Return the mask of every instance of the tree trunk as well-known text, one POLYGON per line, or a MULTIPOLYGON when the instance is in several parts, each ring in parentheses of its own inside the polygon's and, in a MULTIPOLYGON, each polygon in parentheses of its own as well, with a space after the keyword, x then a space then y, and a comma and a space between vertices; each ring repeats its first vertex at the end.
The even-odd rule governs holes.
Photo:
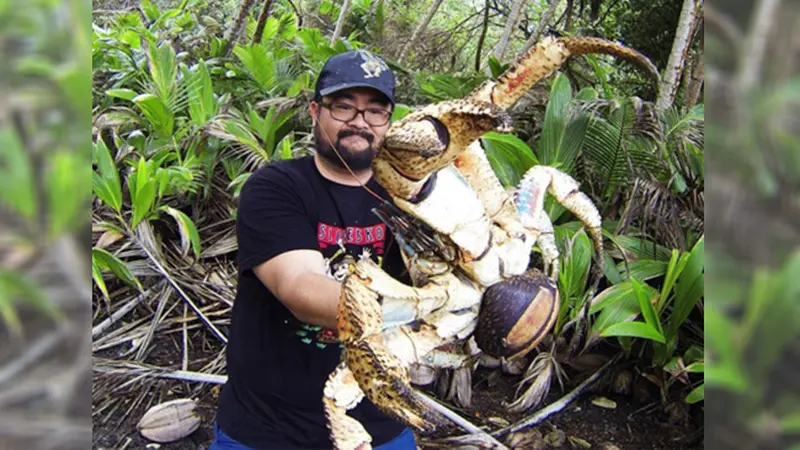
POLYGON ((335 30, 331 38, 330 44, 334 45, 339 38, 341 34, 343 27, 345 21, 351 5, 351 0, 345 0, 341 8, 339 17, 336 25, 335 30))
POLYGON ((522 51, 523 53, 535 45, 539 38, 554 16, 556 9, 561 0, 550 0, 548 8, 540 19, 534 31, 526 42, 522 51))
POLYGON ((226 44, 224 55, 227 57, 235 46, 238 41, 247 19, 249 11, 252 7, 255 0, 242 0, 239 13, 237 19, 227 30, 224 37, 226 44))
POLYGON ((688 78, 687 86, 684 91, 684 106, 687 110, 693 107, 697 104, 700 92, 704 82, 704 64, 703 57, 704 49, 701 44, 694 55, 692 64, 691 73, 688 78))
POLYGON ((490 0, 486 0, 485 2, 484 15, 484 19, 481 34, 477 45, 477 49, 475 63, 475 71, 480 73, 481 61, 481 54, 483 45, 488 28, 489 12, 490 0))
POLYGON ((744 44, 743 52, 739 60, 738 85, 741 92, 747 92, 753 87, 759 84, 760 74, 768 39, 775 24, 775 14, 780 6, 780 0, 760 0, 755 6, 755 10, 752 15, 753 19, 750 27, 749 38, 744 44))
POLYGON ((503 57, 507 48, 510 38, 520 18, 522 10, 525 0, 515 0, 513 5, 502 35, 494 51, 494 56, 498 61, 502 62, 503 57))
MULTIPOLYGON (((698 5, 697 0, 684 0, 680 17, 667 66, 660 86, 656 104, 656 110, 660 112, 666 110, 673 104, 679 83, 680 76, 683 71, 683 67, 685 62, 685 56, 691 43, 691 33, 694 27, 698 5)), ((701 4, 703 0, 699 0, 701 4)))
POLYGON ((571 31, 573 20, 574 0, 567 0, 567 4, 565 13, 566 17, 565 18, 565 22, 564 31, 568 33, 571 31))
POLYGON ((262 11, 259 17, 253 41, 254 44, 258 44, 261 43, 266 22, 270 14, 271 8, 273 4, 274 0, 266 0, 262 11))
POLYGON ((423 20, 414 31, 410 39, 406 45, 402 50, 398 59, 401 63, 405 58, 409 50, 415 45, 420 35, 424 32, 443 0, 434 0, 431 6, 423 20))

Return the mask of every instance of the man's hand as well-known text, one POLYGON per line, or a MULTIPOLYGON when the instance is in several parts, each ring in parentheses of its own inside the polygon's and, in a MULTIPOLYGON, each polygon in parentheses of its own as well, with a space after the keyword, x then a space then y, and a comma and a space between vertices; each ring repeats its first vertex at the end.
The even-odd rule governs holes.
POLYGON ((332 330, 336 330, 337 312, 342 284, 326 276, 324 260, 320 252, 312 250, 296 250, 281 254, 252 269, 259 279, 292 313, 297 319, 309 324, 325 327, 332 330))

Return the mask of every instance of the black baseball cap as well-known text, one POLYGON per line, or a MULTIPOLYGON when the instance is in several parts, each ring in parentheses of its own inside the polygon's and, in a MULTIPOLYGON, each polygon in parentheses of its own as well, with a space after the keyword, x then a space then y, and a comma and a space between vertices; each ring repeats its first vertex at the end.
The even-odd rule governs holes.
POLYGON ((319 99, 323 96, 329 95, 340 90, 356 87, 368 87, 373 88, 384 94, 394 107, 395 76, 382 58, 366 50, 354 50, 335 55, 327 60, 317 80, 315 88, 315 99, 319 99))

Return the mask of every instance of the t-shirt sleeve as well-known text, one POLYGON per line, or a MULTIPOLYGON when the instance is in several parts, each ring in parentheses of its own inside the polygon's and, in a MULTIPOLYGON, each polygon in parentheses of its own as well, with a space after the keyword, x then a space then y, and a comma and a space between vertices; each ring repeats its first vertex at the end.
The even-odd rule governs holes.
POLYGON ((239 201, 236 226, 238 249, 237 260, 240 272, 246 271, 284 252, 301 249, 318 250, 315 230, 302 202, 299 193, 290 177, 279 171, 268 167, 253 174, 242 188, 239 201))

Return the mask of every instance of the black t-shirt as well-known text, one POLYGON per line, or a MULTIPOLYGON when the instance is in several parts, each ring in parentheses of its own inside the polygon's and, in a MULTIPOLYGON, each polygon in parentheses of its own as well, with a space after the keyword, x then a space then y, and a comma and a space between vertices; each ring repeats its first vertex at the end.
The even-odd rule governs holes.
MULTIPOLYGON (((340 185, 323 178, 316 168, 312 156, 272 163, 254 172, 242 188, 238 209, 237 225, 239 280, 232 316, 227 354, 228 381, 220 395, 217 421, 224 432, 244 445, 260 449, 331 449, 331 444, 324 417, 322 398, 324 384, 340 360, 341 348, 328 330, 302 323, 261 283, 252 271, 254 267, 283 252, 299 249, 318 249, 329 264, 330 274, 338 273, 343 256, 338 241, 343 243, 347 253, 357 258, 365 247, 390 275, 407 282, 397 245, 385 226, 372 211, 381 202, 362 188, 340 185)), ((394 438, 404 429, 403 425, 390 419, 365 398, 350 414, 361 422, 373 438, 373 445, 379 445, 394 438)), ((389 199, 385 191, 372 180, 366 185, 381 197, 389 199)))

